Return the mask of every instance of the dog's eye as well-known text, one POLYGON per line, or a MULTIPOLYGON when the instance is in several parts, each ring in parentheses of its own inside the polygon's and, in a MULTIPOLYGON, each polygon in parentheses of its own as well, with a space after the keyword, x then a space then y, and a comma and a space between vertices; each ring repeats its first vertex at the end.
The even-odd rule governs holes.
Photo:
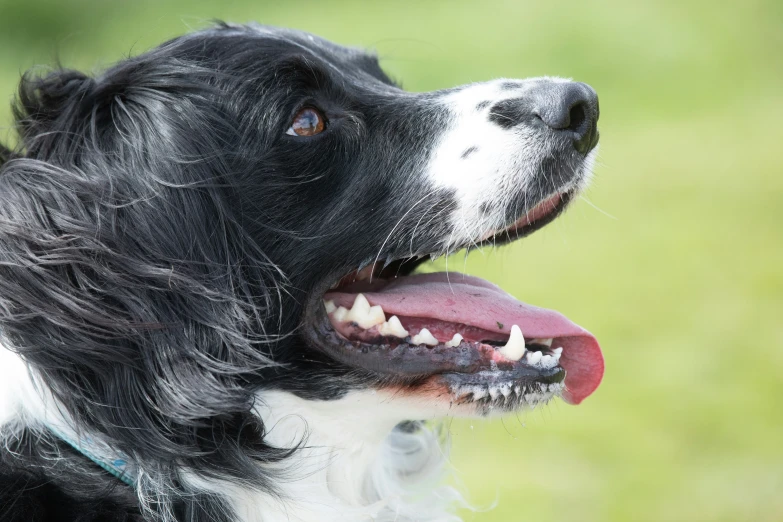
POLYGON ((296 136, 312 136, 321 133, 325 128, 325 117, 319 110, 312 107, 307 107, 300 110, 295 116, 291 126, 286 132, 286 134, 296 136))

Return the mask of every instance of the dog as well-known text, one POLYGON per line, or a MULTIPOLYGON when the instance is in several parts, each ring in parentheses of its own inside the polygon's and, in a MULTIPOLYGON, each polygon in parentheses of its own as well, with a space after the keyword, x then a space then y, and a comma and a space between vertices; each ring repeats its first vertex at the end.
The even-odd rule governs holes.
POLYGON ((603 376, 603 358, 595 337, 560 314, 522 303, 487 281, 455 272, 413 273, 427 259, 510 242, 536 231, 557 217, 590 181, 598 139, 599 98, 588 85, 557 78, 497 80, 426 93, 405 92, 384 73, 373 55, 294 30, 222 23, 172 40, 93 76, 65 68, 23 77, 15 107, 18 144, 0 153, 0 427, 0 521, 110 522, 442 521, 456 520, 455 507, 466 504, 458 490, 442 485, 447 433, 436 420, 449 416, 485 416, 534 407, 558 397, 577 405, 595 390, 603 376))

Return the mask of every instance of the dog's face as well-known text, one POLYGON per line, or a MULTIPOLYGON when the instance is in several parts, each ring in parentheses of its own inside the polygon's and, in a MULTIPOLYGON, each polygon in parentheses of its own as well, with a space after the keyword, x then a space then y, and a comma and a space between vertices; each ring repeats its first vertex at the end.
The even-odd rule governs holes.
MULTIPOLYGON (((421 262, 462 249, 490 247, 526 236, 554 219, 588 182, 597 144, 598 100, 589 86, 559 79, 501 80, 427 93, 409 93, 390 82, 374 57, 300 32, 252 26, 222 26, 177 38, 93 77, 65 69, 23 80, 16 109, 20 148, 14 153, 0 147, 0 323, 3 343, 22 355, 36 386, 25 401, 25 419, 51 427, 50 416, 110 443, 137 463, 139 500, 151 510, 172 509, 177 498, 201 510, 202 490, 263 512, 267 496, 233 492, 235 487, 298 500, 316 491, 313 506, 376 506, 398 495, 402 481, 416 488, 435 460, 418 457, 440 454, 435 433, 401 421, 456 414, 481 415, 533 406, 558 396, 577 404, 595 390, 603 375, 603 357, 594 336, 558 313, 522 303, 487 281, 453 272, 414 274, 421 262), (277 495, 278 485, 301 473, 308 476, 295 495, 277 495)), ((400 512, 394 501, 385 510, 393 518, 419 519, 419 499, 400 512)), ((45 452, 34 468, 55 461, 45 452)), ((420 499, 440 507, 439 494, 420 499)))
MULTIPOLYGON (((559 79, 500 80, 428 93, 408 93, 392 83, 373 56, 299 32, 259 27, 223 26, 176 39, 148 53, 124 61, 93 80, 79 73, 59 72, 22 90, 20 131, 25 154, 4 166, 5 222, 25 221, 34 233, 0 229, 9 261, 0 268, 6 332, 51 379, 53 391, 73 411, 100 426, 158 426, 247 410, 253 392, 279 388, 309 399, 335 399, 352 389, 387 388, 472 414, 538 404, 560 394, 577 404, 599 386, 604 364, 595 338, 560 314, 521 303, 490 283, 456 273, 410 275, 423 260, 465 249, 501 244, 528 235, 554 219, 589 181, 597 140, 598 99, 589 86, 559 79), (128 407, 131 388, 149 408, 128 407), (36 271, 16 270, 27 263, 47 268, 36 271), (154 415, 156 410, 178 412, 166 418, 154 415)), ((201 441, 196 422, 186 421, 193 441, 201 441)), ((160 446, 171 443, 161 428, 160 446)))
POLYGON ((236 86, 240 109, 250 114, 235 114, 251 132, 243 136, 243 147, 256 147, 256 155, 246 171, 253 175, 238 185, 249 188, 236 193, 243 222, 288 280, 295 298, 285 301, 283 320, 297 335, 281 343, 276 359, 289 365, 296 379, 280 378, 274 385, 323 399, 348 388, 393 387, 439 399, 444 407, 459 403, 469 412, 533 405, 560 393, 577 403, 593 391, 602 377, 602 361, 596 341, 587 333, 558 314, 523 305, 488 283, 454 273, 407 277, 422 260, 460 250, 507 242, 529 234, 555 218, 589 180, 597 140, 598 99, 590 86, 558 79, 502 80, 428 93, 406 93, 389 80, 374 57, 298 32, 260 28, 218 31, 208 36, 203 48, 253 50, 232 56, 232 75, 241 70, 243 83, 236 86), (260 54, 267 58, 263 65, 252 59, 260 54))

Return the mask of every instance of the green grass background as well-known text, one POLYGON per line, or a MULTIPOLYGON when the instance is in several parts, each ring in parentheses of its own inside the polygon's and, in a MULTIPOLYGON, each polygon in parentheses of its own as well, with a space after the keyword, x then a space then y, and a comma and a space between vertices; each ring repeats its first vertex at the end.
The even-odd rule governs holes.
POLYGON ((93 71, 216 18, 282 25, 308 30, 339 42, 376 49, 385 68, 407 88, 418 92, 500 77, 563 75, 593 84, 601 98, 601 148, 594 186, 565 216, 531 238, 498 251, 451 257, 449 267, 489 278, 528 302, 561 310, 600 337, 607 361, 605 381, 596 393, 578 408, 558 403, 528 414, 487 421, 453 421, 453 464, 472 501, 497 508, 464 517, 476 521, 783 521, 783 132, 783 1, 667 1, 640 3, 629 0, 573 1, 370 1, 206 2, 0 0, 0 126, 9 127, 8 107, 21 71, 59 59, 64 65, 93 71))

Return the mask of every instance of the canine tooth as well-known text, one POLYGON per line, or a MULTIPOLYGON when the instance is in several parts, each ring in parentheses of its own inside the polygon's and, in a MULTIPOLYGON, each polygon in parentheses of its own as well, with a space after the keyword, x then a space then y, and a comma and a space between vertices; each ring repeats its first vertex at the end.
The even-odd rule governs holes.
POLYGON ((333 300, 327 300, 329 301, 324 301, 325 311, 326 309, 327 314, 333 313, 336 309, 336 307, 333 300))
POLYGON ((461 334, 457 333, 455 333, 453 337, 450 341, 446 342, 445 345, 449 347, 457 347, 462 342, 463 338, 461 334))
POLYGON ((333 319, 337 321, 342 322, 346 321, 349 313, 349 311, 344 307, 341 306, 336 309, 332 315, 333 319))
POLYGON ((563 349, 562 347, 558 347, 553 350, 554 356, 559 359, 563 351, 563 349))
POLYGON ((382 324, 386 321, 384 313, 380 306, 371 306, 364 295, 360 293, 356 296, 353 307, 348 314, 346 319, 357 323, 361 328, 368 329, 376 325, 382 324))
POLYGON ((513 325, 511 329, 509 340, 505 346, 501 347, 498 351, 507 359, 514 361, 520 360, 526 351, 525 344, 525 340, 521 331, 517 325, 513 325))
POLYGON ((364 313, 368 312, 371 306, 366 298, 363 294, 359 293, 356 297, 354 303, 352 307, 351 312, 364 313))
POLYGON ((430 333, 428 329, 423 328, 419 333, 412 338, 412 343, 416 345, 420 344, 424 344, 434 346, 438 344, 438 340, 430 333))
POLYGON ((405 330, 397 316, 392 316, 388 321, 383 323, 379 328, 379 334, 386 336, 393 336, 403 338, 407 337, 410 333, 406 330, 405 330))
POLYGON ((529 352, 528 359, 529 364, 537 364, 541 361, 542 357, 542 356, 541 352, 529 352))
POLYGON ((534 344, 543 345, 548 347, 552 347, 551 346, 553 339, 554 338, 534 338, 529 341, 529 343, 534 344))

